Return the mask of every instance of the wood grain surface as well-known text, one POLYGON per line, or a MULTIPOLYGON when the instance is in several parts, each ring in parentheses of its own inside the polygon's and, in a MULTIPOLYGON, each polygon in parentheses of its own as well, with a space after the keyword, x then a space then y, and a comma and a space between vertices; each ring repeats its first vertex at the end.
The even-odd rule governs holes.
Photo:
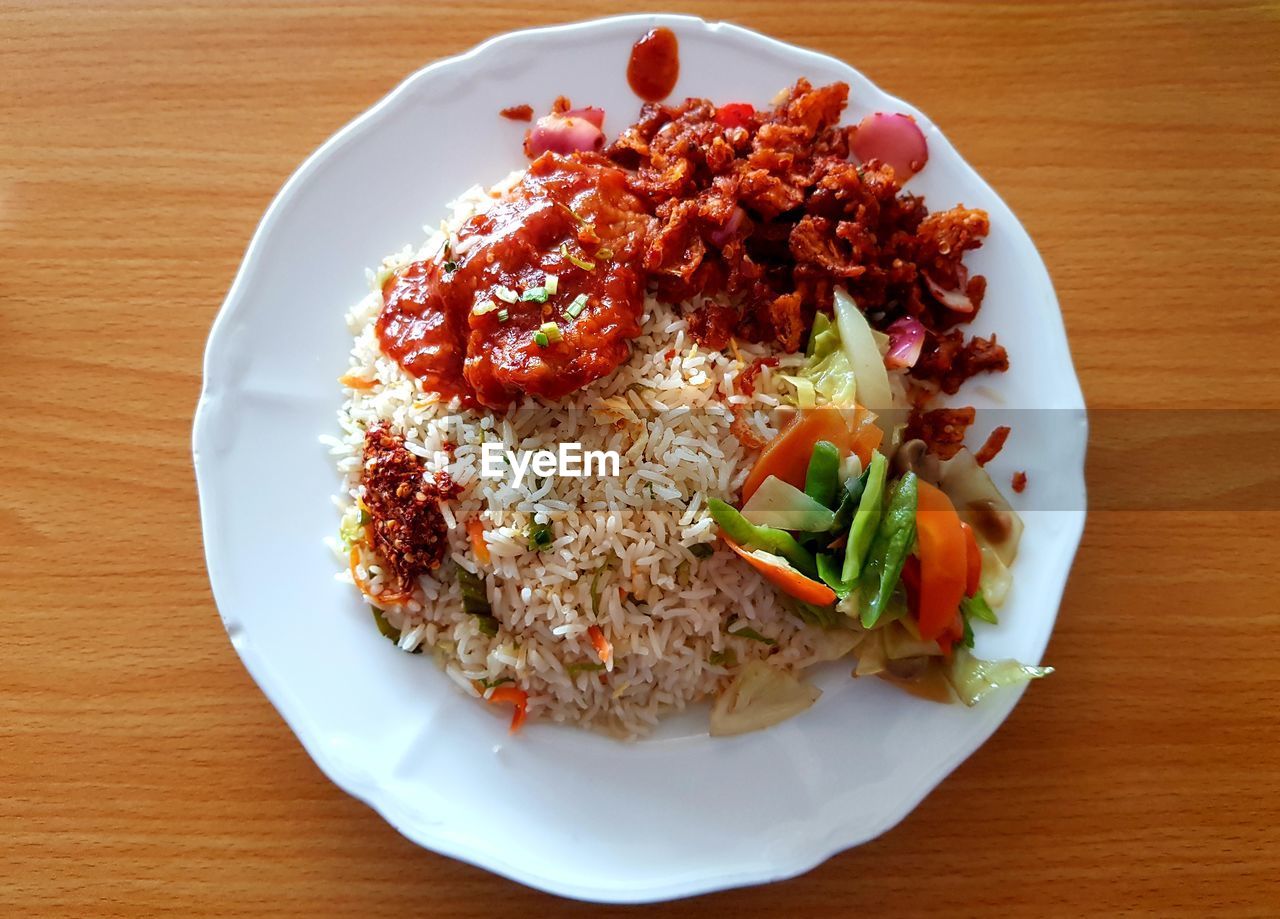
MULTIPOLYGON (((323 777, 243 670, 217 619, 206 579, 188 442, 206 335, 258 219, 285 178, 312 149, 426 61, 460 52, 496 32, 643 7, 588 3, 0 2, 0 477, 0 914, 603 916, 631 912, 562 901, 417 848, 323 777)), ((1275 576, 1280 498, 1248 477, 1277 459, 1221 438, 1193 449, 1134 450, 1154 470, 1174 468, 1237 488, 1232 506, 1128 502, 1117 465, 1090 468, 1095 504, 1047 656, 1059 673, 1029 694, 1003 728, 895 830, 792 881, 653 907, 674 915, 1245 915, 1280 914, 1280 587, 1275 576)), ((1181 408, 1191 434, 1223 408, 1280 409, 1275 313, 1280 290, 1280 12, 1275 3, 749 2, 684 5, 841 57, 929 113, 1026 223, 1054 275, 1086 397, 1095 409, 1181 408)))

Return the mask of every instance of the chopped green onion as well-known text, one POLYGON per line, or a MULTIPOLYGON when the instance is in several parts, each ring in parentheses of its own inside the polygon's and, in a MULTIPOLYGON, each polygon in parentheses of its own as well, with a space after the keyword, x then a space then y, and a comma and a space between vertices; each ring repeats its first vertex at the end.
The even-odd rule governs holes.
POLYGON ((507 303, 516 303, 520 298, 518 293, 510 288, 505 286, 498 286, 494 288, 495 296, 507 303))
POLYGON ((594 270, 596 266, 596 262, 577 255, 571 252, 566 244, 562 243, 560 247, 560 254, 572 263, 583 270, 590 271, 594 270))
POLYGON ((524 291, 520 299, 527 302, 535 302, 542 303, 547 301, 548 297, 548 292, 545 287, 529 288, 524 291))
POLYGON ((597 250, 596 255, 598 258, 605 259, 609 259, 614 255, 613 250, 605 247, 602 247, 597 250))
POLYGON ((482 679, 479 681, 486 690, 508 683, 513 683, 516 681, 511 677, 501 677, 492 679, 482 679))
POLYGON ((499 625, 497 620, 494 616, 486 614, 475 615, 475 621, 477 626, 481 633, 489 637, 493 637, 497 635, 499 630, 499 625))
POLYGON ((714 554, 714 548, 711 543, 705 542, 689 546, 689 550, 696 558, 703 559, 707 558, 714 554))
POLYGON ((549 274, 545 276, 544 288, 549 295, 553 295, 557 293, 558 287, 558 276, 549 274))
POLYGON ((767 637, 755 630, 749 627, 744 627, 735 631, 730 627, 727 634, 733 637, 737 637, 744 638, 771 646, 776 645, 776 640, 767 637))
POLYGON ((446 261, 443 263, 443 267, 446 272, 452 272, 456 270, 458 266, 455 261, 446 261))
POLYGON ((472 615, 492 615, 492 609, 488 601, 484 577, 473 573, 459 566, 456 570, 462 598, 463 611, 472 615))
POLYGON ((554 538, 550 524, 535 524, 530 527, 529 534, 529 549, 536 551, 540 551, 547 548, 552 544, 554 538))
POLYGON ((497 318, 500 323, 504 323, 508 321, 509 317, 509 311, 505 308, 501 308, 498 312, 497 318))
POLYGON ((599 616, 602 593, 600 587, 600 581, 608 565, 605 561, 596 571, 592 579, 589 591, 591 603, 591 609, 593 617, 599 616))
POLYGON ((588 295, 580 293, 574 299, 566 309, 566 313, 570 319, 576 319, 581 313, 585 307, 588 301, 588 295))
POLYGON ((605 670, 605 664, 598 662, 571 662, 565 666, 566 673, 571 677, 584 672, 597 672, 605 670))
POLYGON ((541 331, 537 331, 533 337, 535 343, 540 347, 547 348, 549 344, 549 340, 547 335, 541 331))
POLYGON ((472 312, 476 315, 483 315, 498 309, 497 305, 492 299, 485 299, 474 306, 472 312))
POLYGON ((544 335, 549 342, 558 342, 562 340, 563 336, 560 327, 554 322, 544 322, 540 328, 540 333, 544 335))
POLYGON ((733 667, 737 665, 737 659, 736 654, 732 648, 728 648, 724 650, 713 652, 709 655, 708 662, 714 666, 733 667))
POLYGON ((371 607, 372 613, 379 632, 385 637, 394 642, 398 643, 401 636, 401 630, 391 625, 384 615, 383 610, 376 607, 371 607))
POLYGON ((961 609, 965 619, 975 618, 993 625, 998 625, 998 617, 980 592, 971 597, 962 598, 961 609))

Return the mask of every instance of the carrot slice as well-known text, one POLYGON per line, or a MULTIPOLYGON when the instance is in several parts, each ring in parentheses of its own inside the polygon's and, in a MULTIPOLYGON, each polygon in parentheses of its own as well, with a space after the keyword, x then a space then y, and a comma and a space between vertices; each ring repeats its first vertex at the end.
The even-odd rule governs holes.
POLYGON ((484 524, 479 516, 470 518, 466 525, 473 551, 478 561, 482 564, 487 565, 491 564, 491 556, 484 537, 484 524))
POLYGON ((374 388, 377 384, 377 380, 370 380, 347 373, 338 378, 338 382, 347 387, 357 390, 366 391, 374 388))
POLYGON ((764 447, 742 488, 742 502, 746 502, 771 474, 798 488, 803 488, 806 474, 814 445, 819 441, 826 440, 836 445, 842 456, 857 453, 864 467, 870 462, 872 452, 878 447, 883 435, 874 423, 875 415, 859 406, 850 420, 841 409, 819 408, 801 411, 791 423, 764 447))
POLYGON ((525 719, 527 712, 527 701, 528 697, 526 691, 513 686, 501 686, 492 690, 487 700, 490 704, 513 703, 514 711, 509 730, 513 734, 518 731, 525 719))
POLYGON ((596 625, 591 625, 588 630, 588 635, 602 663, 608 664, 612 656, 612 646, 600 627, 596 625))
POLYGON ((964 595, 968 570, 966 541, 960 520, 949 498, 937 488, 922 480, 918 482, 917 535, 921 574, 918 619, 920 635, 925 640, 934 640, 954 626, 959 605, 964 595))
POLYGON ((722 534, 722 537, 731 549, 757 570, 768 580, 789 595, 806 602, 821 606, 828 606, 836 602, 836 593, 824 583, 808 578, 792 567, 785 560, 780 559, 774 564, 752 553, 722 534))
POLYGON ((360 577, 357 571, 357 566, 359 559, 359 551, 358 547, 352 547, 349 556, 349 568, 352 579, 359 590, 367 597, 377 603, 384 605, 394 605, 404 603, 412 597, 412 589, 403 589, 398 592, 385 591, 381 593, 374 592, 365 580, 360 577))

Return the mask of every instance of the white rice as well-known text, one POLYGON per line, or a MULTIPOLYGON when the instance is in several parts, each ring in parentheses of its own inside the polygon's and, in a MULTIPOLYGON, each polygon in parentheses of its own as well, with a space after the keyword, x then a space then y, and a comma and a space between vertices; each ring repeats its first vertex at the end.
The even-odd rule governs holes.
MULTIPOLYGON (((453 215, 416 253, 407 247, 369 273, 371 292, 346 315, 355 340, 348 374, 377 383, 369 390, 352 390, 337 415, 342 434, 323 438, 346 481, 337 501, 348 526, 355 521, 364 430, 387 421, 431 471, 447 468, 463 492, 442 508, 449 526, 450 561, 421 581, 421 598, 383 610, 403 649, 432 651, 453 681, 471 696, 481 695, 484 681, 508 679, 527 691, 529 717, 576 723, 630 738, 652 729, 661 714, 714 693, 736 668, 711 664, 711 655, 731 649, 739 665, 764 655, 780 666, 802 667, 824 659, 827 649, 822 630, 806 626, 780 605, 775 589, 720 543, 705 505, 708 498, 736 493, 756 457, 730 431, 733 409, 766 438, 774 431, 774 409, 786 385, 777 376, 800 363, 799 356, 784 357, 778 369, 761 371, 753 398, 736 393, 733 382, 763 349, 739 343, 737 356, 698 350, 679 309, 649 299, 631 359, 612 374, 559 402, 529 401, 500 415, 475 413, 440 403, 380 350, 373 324, 381 307, 380 286, 387 273, 414 259, 439 257, 446 239, 514 180, 514 175, 489 194, 477 185, 452 205, 453 215), (480 446, 486 440, 510 449, 554 448, 557 442, 579 441, 584 450, 616 450, 621 456, 620 477, 536 478, 529 472, 520 483, 480 477, 480 446), (454 565, 483 573, 500 631, 488 638, 462 608, 454 565), (478 565, 464 524, 478 515, 484 522, 492 564, 478 565), (600 664, 587 631, 598 624, 614 648, 606 671, 575 668, 600 664), (527 533, 533 522, 550 523, 556 539, 548 549, 531 551, 527 533), (777 642, 772 646, 726 633, 730 622, 777 642), (717 546, 712 556, 699 560, 689 549, 702 543, 717 546), (592 613, 592 583, 598 579, 598 614, 592 613)), ((373 555, 364 555, 357 572, 376 593, 384 583, 373 555)), ((333 545, 345 561, 346 547, 333 545)))

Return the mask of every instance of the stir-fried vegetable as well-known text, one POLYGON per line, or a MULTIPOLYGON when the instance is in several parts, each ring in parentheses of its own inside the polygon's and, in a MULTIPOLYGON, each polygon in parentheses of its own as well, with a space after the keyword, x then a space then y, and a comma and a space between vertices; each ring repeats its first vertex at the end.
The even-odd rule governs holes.
MULTIPOLYGON (((1048 673, 1012 662, 981 662, 971 657, 974 621, 996 623, 994 610, 1009 588, 1009 566, 1023 525, 970 454, 963 450, 956 461, 894 461, 903 476, 891 482, 888 458, 877 449, 884 437, 873 414, 853 401, 889 409, 894 386, 882 356, 885 336, 873 331, 848 295, 837 290, 835 324, 820 315, 813 325, 804 371, 791 381, 799 394, 800 412, 762 451, 743 485, 741 511, 716 498, 707 503, 728 547, 784 593, 783 605, 802 621, 833 637, 830 652, 836 658, 857 649, 856 677, 875 674, 908 686, 919 696, 947 701, 953 690, 969 705, 993 689, 1048 673), (831 404, 811 408, 820 394, 831 404), (848 402, 837 396, 844 386, 848 402)), ((717 702, 713 733, 734 733, 772 724, 812 704, 800 683, 757 661, 748 664, 717 702), (778 699, 755 704, 758 696, 770 700, 776 682, 778 699), (745 727, 734 719, 746 712, 745 727)), ((772 640, 744 625, 726 630, 731 636, 774 644, 772 640)), ((713 652, 708 661, 714 666, 735 666, 726 652, 713 652)), ((909 364, 919 350, 913 345, 899 356, 909 364)))
POLYGON ((819 441, 826 441, 836 446, 843 456, 854 452, 865 466, 882 438, 882 433, 874 423, 874 416, 861 409, 849 411, 827 407, 800 412, 795 420, 764 448, 743 485, 742 498, 746 502, 770 475, 798 488, 803 488, 814 447, 819 441))
POLYGON ((848 597, 856 583, 842 577, 841 565, 834 554, 820 553, 815 558, 819 578, 832 589, 839 600, 848 597))
POLYGON ((958 648, 954 653, 951 667, 948 672, 948 678, 957 696, 968 706, 974 706, 991 692, 1001 688, 1014 686, 1043 677, 1053 672, 1053 667, 1039 667, 1026 665, 1014 660, 986 661, 973 657, 966 649, 958 648))
POLYGON ((917 631, 913 630, 913 626, 909 619, 903 619, 884 624, 882 631, 884 653, 887 660, 905 660, 920 657, 937 657, 941 655, 941 649, 935 640, 925 638, 917 631))
POLYGON ((993 549, 984 545, 980 550, 982 559, 979 586, 979 593, 992 609, 999 609, 1004 603, 1012 584, 1012 579, 1008 568, 993 549))
POLYGON ((977 619, 994 625, 998 624, 998 618, 995 612, 979 593, 961 600, 961 610, 966 619, 977 619))
POLYGON ((868 469, 847 478, 839 491, 839 502, 836 509, 832 530, 837 533, 848 532, 855 513, 868 483, 870 470, 868 469))
POLYGON ((821 440, 815 444, 810 458, 805 480, 804 493, 820 505, 827 507, 833 504, 839 484, 839 476, 841 464, 841 456, 837 447, 829 441, 821 440))
POLYGON ((980 546, 990 546, 1006 567, 1014 562, 1023 526, 1022 521, 993 483, 989 475, 966 448, 941 465, 939 486, 951 500, 961 519, 972 527, 980 546))
POLYGON ((834 604, 837 594, 828 586, 791 566, 786 558, 760 550, 748 550, 726 536, 726 542, 732 550, 760 572, 767 579, 792 597, 805 602, 823 606, 834 604))
POLYGON ((954 638, 960 638, 959 604, 965 594, 967 570, 967 546, 961 522, 948 498, 934 486, 918 479, 916 523, 920 564, 920 584, 917 615, 921 637, 927 640, 937 639, 955 624, 954 638))
POLYGON ((515 686, 505 685, 492 689, 489 693, 487 699, 490 704, 512 703, 514 710, 509 730, 513 735, 517 732, 526 718, 528 697, 526 691, 515 686))
MULTIPOLYGON (((818 604, 807 602, 789 596, 782 599, 784 606, 794 615, 806 624, 818 627, 825 630, 832 629, 839 625, 843 618, 830 603, 818 604)), ((835 593, 835 588, 828 582, 827 586, 835 593)), ((836 593, 836 599, 840 594, 836 593)))
POLYGON ((823 396, 831 406, 839 408, 852 408, 855 404, 856 386, 852 364, 842 345, 839 331, 825 314, 819 313, 815 318, 807 351, 808 359, 805 366, 796 377, 785 377, 786 380, 806 383, 813 389, 815 394, 823 396))
POLYGON ((873 411, 882 412, 893 408, 892 393, 883 357, 864 315, 846 291, 837 287, 834 291, 834 310, 842 346, 848 356, 856 382, 857 402, 873 411))
POLYGON ((850 628, 827 628, 815 634, 812 640, 814 659, 822 662, 842 659, 851 653, 868 634, 863 630, 850 628))
POLYGON ((885 457, 877 451, 871 457, 867 478, 850 528, 841 575, 843 582, 852 582, 862 570, 869 550, 880 523, 888 463, 885 457))
POLYGON ((752 524, 786 530, 804 532, 827 532, 835 520, 835 512, 806 493, 774 476, 770 476, 742 508, 741 515, 752 524))
POLYGON ((816 577, 817 571, 812 554, 797 542, 795 538, 785 531, 770 527, 754 525, 728 504, 718 499, 708 499, 708 510, 731 545, 750 550, 761 550, 786 560, 806 578, 816 577))
POLYGON ((821 694, 821 690, 802 682, 794 676, 775 669, 763 661, 753 660, 744 666, 717 699, 712 709, 710 719, 710 732, 712 736, 729 736, 762 729, 780 723, 811 707, 821 694))
POLYGON ((796 389, 795 404, 802 409, 812 409, 817 407, 817 391, 811 380, 800 376, 782 374, 781 378, 796 389))
POLYGON ((882 522, 871 545, 862 575, 862 591, 860 613, 862 625, 866 628, 872 628, 882 616, 901 574, 902 567, 914 541, 916 533, 915 519, 917 506, 917 477, 909 472, 892 487, 882 522))

